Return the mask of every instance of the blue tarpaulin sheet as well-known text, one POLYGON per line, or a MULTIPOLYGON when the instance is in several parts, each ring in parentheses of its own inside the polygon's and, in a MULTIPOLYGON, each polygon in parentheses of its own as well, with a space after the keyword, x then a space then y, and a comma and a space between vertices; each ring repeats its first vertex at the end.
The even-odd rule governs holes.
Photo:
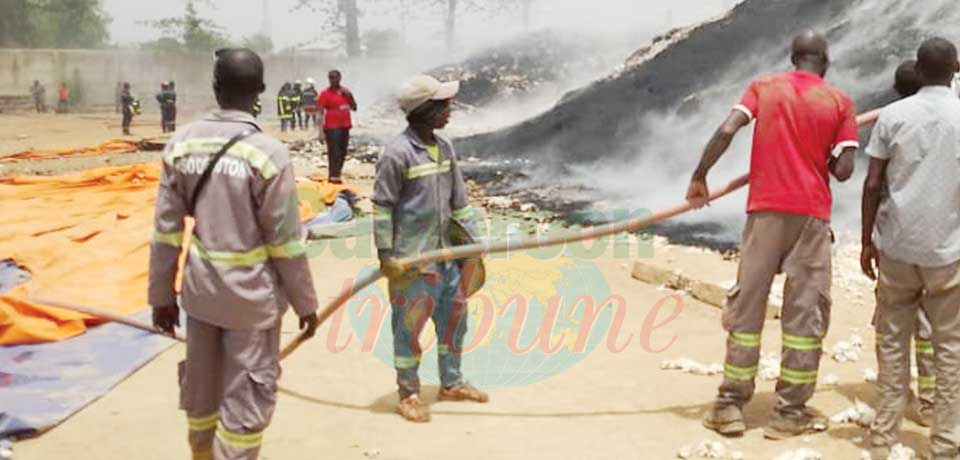
MULTIPOLYGON (((119 324, 111 323, 92 328, 82 335, 60 342, 0 347, 0 437, 36 435, 53 427, 103 395, 162 351, 174 344, 173 340, 119 324)), ((0 293, 18 284, 4 281, 18 279, 21 283, 25 278, 16 265, 0 263, 0 293)), ((150 322, 150 311, 146 310, 133 316, 145 322, 150 322)))

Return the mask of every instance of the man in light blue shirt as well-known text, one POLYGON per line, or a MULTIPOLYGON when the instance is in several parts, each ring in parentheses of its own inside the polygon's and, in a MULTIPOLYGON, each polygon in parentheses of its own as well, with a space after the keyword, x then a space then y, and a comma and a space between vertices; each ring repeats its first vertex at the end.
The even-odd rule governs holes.
POLYGON ((954 73, 960 70, 956 46, 943 38, 934 38, 924 42, 918 52, 916 69, 925 85, 916 95, 892 104, 882 111, 866 151, 871 158, 868 176, 864 185, 861 264, 865 275, 878 280, 876 321, 879 401, 877 418, 871 427, 870 439, 871 455, 874 460, 887 459, 907 403, 910 380, 910 339, 916 329, 917 313, 922 307, 932 325, 937 375, 931 447, 934 460, 955 459, 960 445, 960 328, 960 101, 950 88, 954 73))

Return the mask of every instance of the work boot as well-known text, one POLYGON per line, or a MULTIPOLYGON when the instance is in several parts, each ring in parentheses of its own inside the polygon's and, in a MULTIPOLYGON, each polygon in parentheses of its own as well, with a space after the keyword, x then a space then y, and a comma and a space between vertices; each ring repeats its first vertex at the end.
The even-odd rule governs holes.
POLYGON ((484 392, 468 384, 463 384, 448 388, 442 388, 439 392, 438 399, 442 401, 469 401, 481 403, 485 403, 489 401, 489 396, 484 392))
POLYGON ((912 402, 905 412, 905 418, 912 421, 922 427, 931 427, 933 422, 933 408, 930 404, 919 401, 912 402))
POLYGON ((764 437, 773 440, 781 440, 806 434, 826 431, 829 427, 829 419, 816 409, 808 407, 804 409, 804 414, 799 417, 789 417, 784 415, 779 412, 775 412, 764 431, 764 437))
POLYGON ((741 409, 735 405, 730 405, 722 406, 715 404, 707 414, 703 420, 703 426, 724 436, 731 437, 743 436, 746 428, 741 409))
POLYGON ((430 421, 430 413, 429 406, 423 403, 418 394, 414 394, 399 401, 396 411, 399 414, 405 419, 411 422, 418 423, 426 423, 430 421))

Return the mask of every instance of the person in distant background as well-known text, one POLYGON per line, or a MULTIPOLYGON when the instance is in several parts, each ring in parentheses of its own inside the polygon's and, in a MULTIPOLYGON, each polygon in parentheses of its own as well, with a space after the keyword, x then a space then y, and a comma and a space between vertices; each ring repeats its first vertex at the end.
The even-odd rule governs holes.
POLYGON ((169 102, 168 127, 168 132, 174 132, 176 129, 176 125, 177 109, 176 105, 177 101, 177 95, 176 91, 175 82, 171 80, 168 84, 168 90, 169 94, 168 98, 169 102))
POLYGON ((130 84, 124 81, 121 94, 122 114, 122 127, 124 135, 130 135, 130 126, 132 121, 134 110, 133 108, 134 100, 130 92, 130 84))
POLYGON ((156 99, 160 103, 161 109, 161 117, 162 131, 165 133, 175 131, 176 117, 176 100, 175 83, 172 81, 161 83, 161 92, 156 95, 156 99))
POLYGON ((59 92, 57 111, 59 113, 65 113, 68 111, 69 101, 69 97, 70 93, 67 84, 64 82, 62 82, 59 92))
POLYGON ((32 96, 34 100, 35 108, 38 113, 42 113, 46 111, 45 100, 45 87, 37 80, 35 80, 30 90, 32 96))
POLYGON ((317 126, 317 100, 319 96, 315 87, 315 83, 312 78, 308 78, 306 85, 302 93, 301 100, 304 113, 304 119, 301 125, 301 129, 314 128, 317 126))
POLYGON ((167 82, 161 82, 161 91, 155 95, 160 106, 161 112, 161 124, 162 132, 164 133, 168 132, 169 116, 169 105, 168 101, 169 89, 167 82))
POLYGON ((295 131, 295 126, 293 118, 293 107, 291 99, 292 95, 292 90, 290 82, 285 82, 278 93, 277 100, 277 106, 278 116, 281 122, 281 132, 286 132, 288 125, 295 131))
POLYGON ((337 184, 342 183, 341 172, 348 151, 350 131, 352 127, 351 111, 357 111, 357 104, 353 95, 349 89, 341 85, 342 76, 339 70, 333 70, 328 73, 329 87, 322 92, 317 100, 328 152, 328 170, 329 182, 337 184))
POLYGON ((304 129, 303 118, 303 103, 302 99, 303 97, 302 84, 300 80, 295 80, 292 90, 291 100, 293 107, 293 115, 294 113, 293 123, 294 129, 298 126, 302 129, 304 129))

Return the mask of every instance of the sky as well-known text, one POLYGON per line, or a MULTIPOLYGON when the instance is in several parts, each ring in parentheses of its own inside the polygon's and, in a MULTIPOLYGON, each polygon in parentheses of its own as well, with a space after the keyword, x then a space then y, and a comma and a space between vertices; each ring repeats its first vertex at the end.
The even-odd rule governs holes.
MULTIPOLYGON (((535 0, 532 24, 533 28, 564 27, 584 31, 621 31, 626 28, 656 26, 660 28, 679 26, 720 12, 722 8, 732 6, 737 0, 675 0, 668 2, 657 0, 535 0)), ((202 16, 219 24, 232 38, 237 39, 260 32, 265 25, 262 12, 266 2, 270 35, 278 49, 309 42, 320 44, 325 36, 320 27, 318 15, 307 10, 294 10, 297 0, 206 0, 211 6, 201 1, 198 6, 202 16)), ((159 32, 138 22, 182 15, 187 0, 103 0, 105 10, 112 18, 110 29, 112 41, 120 45, 132 45, 157 38, 159 32)), ((504 14, 493 20, 486 14, 467 12, 461 18, 459 35, 468 46, 521 31, 521 21, 518 14, 504 14)), ((433 6, 423 12, 419 18, 407 22, 407 34, 415 39, 426 40, 439 38, 442 30, 443 7, 433 6)), ((402 29, 399 15, 368 8, 361 22, 361 29, 402 29)), ((394 0, 413 3, 417 0, 394 0)))

